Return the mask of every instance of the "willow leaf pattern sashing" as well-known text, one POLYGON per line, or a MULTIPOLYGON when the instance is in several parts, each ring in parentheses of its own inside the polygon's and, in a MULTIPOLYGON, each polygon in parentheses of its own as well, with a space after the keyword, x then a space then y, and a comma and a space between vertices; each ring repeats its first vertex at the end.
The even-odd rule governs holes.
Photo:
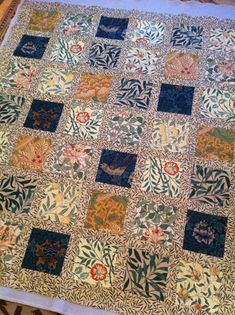
POLYGON ((198 27, 194 26, 190 26, 182 24, 178 25, 180 26, 174 26, 171 40, 171 44, 174 46, 192 48, 201 49, 203 28, 199 26, 198 27))
POLYGON ((25 100, 25 98, 21 96, 9 95, 0 95, 0 124, 14 124, 17 120, 19 116, 23 105, 25 100))

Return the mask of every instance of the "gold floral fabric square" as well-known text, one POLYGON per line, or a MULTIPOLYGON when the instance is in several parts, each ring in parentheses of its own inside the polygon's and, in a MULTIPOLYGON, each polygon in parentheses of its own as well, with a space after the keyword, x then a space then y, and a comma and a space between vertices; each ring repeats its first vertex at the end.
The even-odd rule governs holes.
POLYGON ((110 76, 98 74, 87 73, 83 73, 81 76, 78 89, 77 92, 77 98, 81 100, 99 102, 106 103, 111 88, 112 82, 112 77, 110 76))
POLYGON ((42 172, 44 163, 47 158, 51 145, 51 140, 42 138, 36 138, 32 136, 24 135, 20 135, 17 140, 13 154, 11 158, 11 165, 18 167, 25 169, 42 172))
POLYGON ((198 67, 199 57, 196 55, 188 53, 176 52, 172 52, 174 51, 168 53, 166 60, 165 73, 166 77, 170 77, 178 79, 189 80, 196 80, 197 78, 198 67))
POLYGON ((54 30, 55 26, 59 19, 61 15, 60 12, 54 11, 56 10, 49 11, 38 9, 34 9, 33 8, 32 13, 28 26, 28 29, 33 31, 44 32, 51 32, 54 30))

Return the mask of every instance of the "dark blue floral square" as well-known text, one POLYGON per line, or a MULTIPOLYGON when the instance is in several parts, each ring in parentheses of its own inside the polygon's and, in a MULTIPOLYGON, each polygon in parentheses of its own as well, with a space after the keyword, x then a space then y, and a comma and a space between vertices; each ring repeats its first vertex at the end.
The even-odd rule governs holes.
POLYGON ((101 16, 100 22, 97 30, 96 37, 108 38, 111 39, 120 40, 124 40, 124 39, 128 25, 129 19, 127 18, 115 18, 103 16, 101 16))
POLYGON ((183 248, 187 250, 217 257, 224 257, 224 248, 226 235, 227 219, 226 217, 214 215, 188 210, 187 215, 187 221, 185 229, 183 248))
POLYGON ((194 87, 182 86, 166 84, 162 84, 161 87, 160 93, 157 110, 159 111, 173 113, 188 115, 191 115, 194 91, 194 87))
POLYGON ((39 100, 33 100, 33 102, 29 111, 26 119, 24 125, 24 127, 40 130, 46 131, 55 132, 63 109, 63 104, 39 100))
POLYGON ((60 275, 63 265, 70 237, 69 235, 64 234, 45 230, 36 228, 33 228, 30 237, 22 264, 22 268, 24 268, 47 273, 55 275, 60 275))
POLYGON ((34 36, 28 35, 23 35, 19 44, 15 50, 14 52, 14 56, 24 57, 29 58, 37 59, 41 59, 44 53, 46 48, 49 41, 49 38, 45 37, 34 36))
POLYGON ((96 180, 98 182, 130 188, 131 186, 137 158, 137 154, 131 154, 117 151, 109 150, 104 149, 102 152, 97 173, 96 180))

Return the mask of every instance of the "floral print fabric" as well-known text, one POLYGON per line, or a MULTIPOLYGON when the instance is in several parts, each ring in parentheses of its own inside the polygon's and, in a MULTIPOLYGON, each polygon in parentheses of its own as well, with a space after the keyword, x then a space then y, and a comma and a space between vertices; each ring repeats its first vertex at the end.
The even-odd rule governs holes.
POLYGON ((101 286, 107 288, 111 287, 115 273, 115 265, 118 252, 118 247, 114 245, 110 244, 103 243, 99 241, 94 241, 87 239, 82 238, 79 243, 73 268, 73 273, 75 278, 93 285, 101 286))
POLYGON ((6 264, 13 264, 17 249, 16 247, 20 237, 23 226, 19 224, 15 223, 12 223, 8 221, 5 222, 0 219, 0 262, 6 264))
POLYGON ((226 83, 231 84, 235 84, 235 68, 233 60, 228 58, 224 58, 218 57, 220 58, 208 57, 207 60, 206 75, 206 79, 210 82, 218 82, 223 84, 226 83))
POLYGON ((162 257, 135 249, 129 248, 128 253, 128 257, 124 281, 124 290, 133 292, 133 293, 146 298, 149 298, 155 301, 164 301, 164 292, 165 288, 169 262, 169 257, 162 257))
POLYGON ((99 192, 93 192, 90 199, 85 223, 85 227, 90 229, 108 231, 112 233, 117 234, 121 233, 123 227, 126 209, 127 209, 127 204, 128 200, 126 197, 99 192))
POLYGON ((215 159, 231 162, 233 161, 234 142, 235 138, 235 131, 221 128, 217 128, 206 126, 202 126, 199 130, 197 136, 196 154, 200 157, 211 160, 215 159))
POLYGON ((190 26, 182 24, 178 25, 180 26, 174 26, 173 29, 171 41, 172 46, 179 47, 183 47, 201 49, 202 43, 202 41, 203 27, 197 26, 190 26))
POLYGON ((67 36, 78 35, 84 35, 88 34, 92 21, 92 17, 91 15, 79 14, 72 13, 68 13, 62 23, 60 27, 60 29, 63 33, 63 34, 67 36))
POLYGON ((190 210, 188 210, 187 215, 187 221, 185 229, 183 248, 187 250, 214 256, 219 257, 223 257, 224 253, 225 238, 227 222, 227 218, 225 217, 214 215, 202 213, 190 210))
POLYGON ((78 193, 76 187, 62 183, 53 182, 47 186, 42 197, 42 198, 38 214, 39 217, 45 220, 49 220, 53 222, 65 224, 74 223, 76 222, 76 214, 78 210, 78 193))
POLYGON ((28 26, 28 29, 33 31, 46 32, 51 32, 53 31, 56 24, 60 17, 61 13, 53 10, 51 11, 46 11, 39 9, 34 9, 33 8, 32 13, 28 26))
POLYGON ((137 214, 135 218, 133 236, 147 242, 154 244, 159 244, 157 243, 171 245, 174 233, 174 225, 176 218, 176 208, 174 207, 163 205, 158 205, 152 202, 142 201, 137 205, 137 214))
POLYGON ((124 40, 125 35, 129 20, 130 19, 124 18, 118 18, 103 16, 101 16, 101 17, 97 31, 96 36, 97 37, 107 38, 112 39, 120 40, 124 40))
POLYGON ((212 29, 210 33, 209 42, 209 49, 215 51, 228 53, 232 52, 235 44, 235 31, 231 29, 224 30, 222 29, 212 29))
POLYGON ((51 140, 43 138, 35 138, 31 136, 24 135, 20 135, 17 140, 13 154, 11 158, 11 162, 13 166, 14 166, 41 172, 43 169, 44 164, 47 158, 50 148, 51 144, 51 140))
POLYGON ((148 192, 158 193, 162 193, 168 196, 173 197, 178 197, 180 193, 180 186, 181 178, 183 167, 182 163, 170 161, 165 161, 157 158, 151 157, 146 161, 145 169, 143 173, 142 180, 142 190, 148 192))
POLYGON ((196 311, 204 311, 209 314, 216 314, 218 311, 220 303, 219 298, 219 292, 222 287, 222 272, 215 267, 207 268, 197 263, 180 260, 178 267, 176 291, 176 303, 181 305, 182 304, 186 306, 190 307, 196 311))
POLYGON ((0 124, 14 124, 17 120, 19 116, 23 105, 25 100, 25 98, 21 96, 9 95, 0 95, 0 124))
POLYGON ((197 78, 198 66, 199 57, 196 55, 191 54, 187 53, 187 54, 179 52, 173 52, 175 51, 168 53, 166 60, 165 73, 166 77, 177 78, 175 79, 192 80, 196 80, 197 78))
POLYGON ((66 134, 80 137, 84 139, 95 139, 97 138, 102 119, 103 114, 103 110, 94 110, 87 107, 75 107, 75 108, 71 110, 70 116, 67 124, 64 131, 64 134, 66 134))
POLYGON ((153 45, 162 43, 165 29, 165 25, 164 24, 160 22, 143 20, 136 19, 134 22, 134 29, 130 35, 129 33, 129 39, 134 42, 144 44, 153 44, 153 45))
POLYGON ((112 82, 112 77, 110 76, 96 74, 88 73, 83 73, 80 78, 79 85, 77 92, 77 97, 79 100, 90 101, 106 103, 111 88, 112 82))

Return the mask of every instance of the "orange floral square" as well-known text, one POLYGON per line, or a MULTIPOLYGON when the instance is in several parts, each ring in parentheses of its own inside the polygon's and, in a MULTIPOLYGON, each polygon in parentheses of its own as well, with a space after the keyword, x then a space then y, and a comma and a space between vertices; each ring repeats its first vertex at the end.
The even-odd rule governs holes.
POLYGON ((107 100, 108 94, 109 94, 112 82, 112 78, 113 77, 104 75, 87 73, 83 73, 81 76, 78 90, 77 91, 77 98, 83 100, 88 101, 101 102, 105 103, 107 100))
POLYGON ((12 165, 22 168, 42 172, 44 163, 48 155, 51 145, 51 140, 42 138, 35 138, 31 136, 24 135, 20 135, 17 140, 15 149, 12 156, 11 161, 12 165))
POLYGON ((108 193, 98 192, 93 192, 89 202, 88 210, 85 223, 85 228, 97 230, 109 231, 115 234, 119 234, 122 230, 124 222, 125 214, 126 212, 128 199, 126 197, 114 195, 108 193))
POLYGON ((179 79, 188 80, 195 80, 197 77, 197 69, 198 65, 199 57, 195 55, 187 53, 175 52, 169 52, 167 56, 165 70, 165 74, 167 77, 171 77, 179 79))
POLYGON ((54 11, 55 10, 49 11, 38 9, 33 9, 31 17, 28 25, 28 29, 30 30, 42 32, 51 32, 53 31, 55 26, 61 15, 60 12, 54 11))
POLYGON ((235 138, 235 131, 226 129, 206 126, 202 126, 199 130, 197 136, 196 152, 197 156, 207 159, 212 160, 221 160, 231 162, 233 161, 234 142, 235 138))

